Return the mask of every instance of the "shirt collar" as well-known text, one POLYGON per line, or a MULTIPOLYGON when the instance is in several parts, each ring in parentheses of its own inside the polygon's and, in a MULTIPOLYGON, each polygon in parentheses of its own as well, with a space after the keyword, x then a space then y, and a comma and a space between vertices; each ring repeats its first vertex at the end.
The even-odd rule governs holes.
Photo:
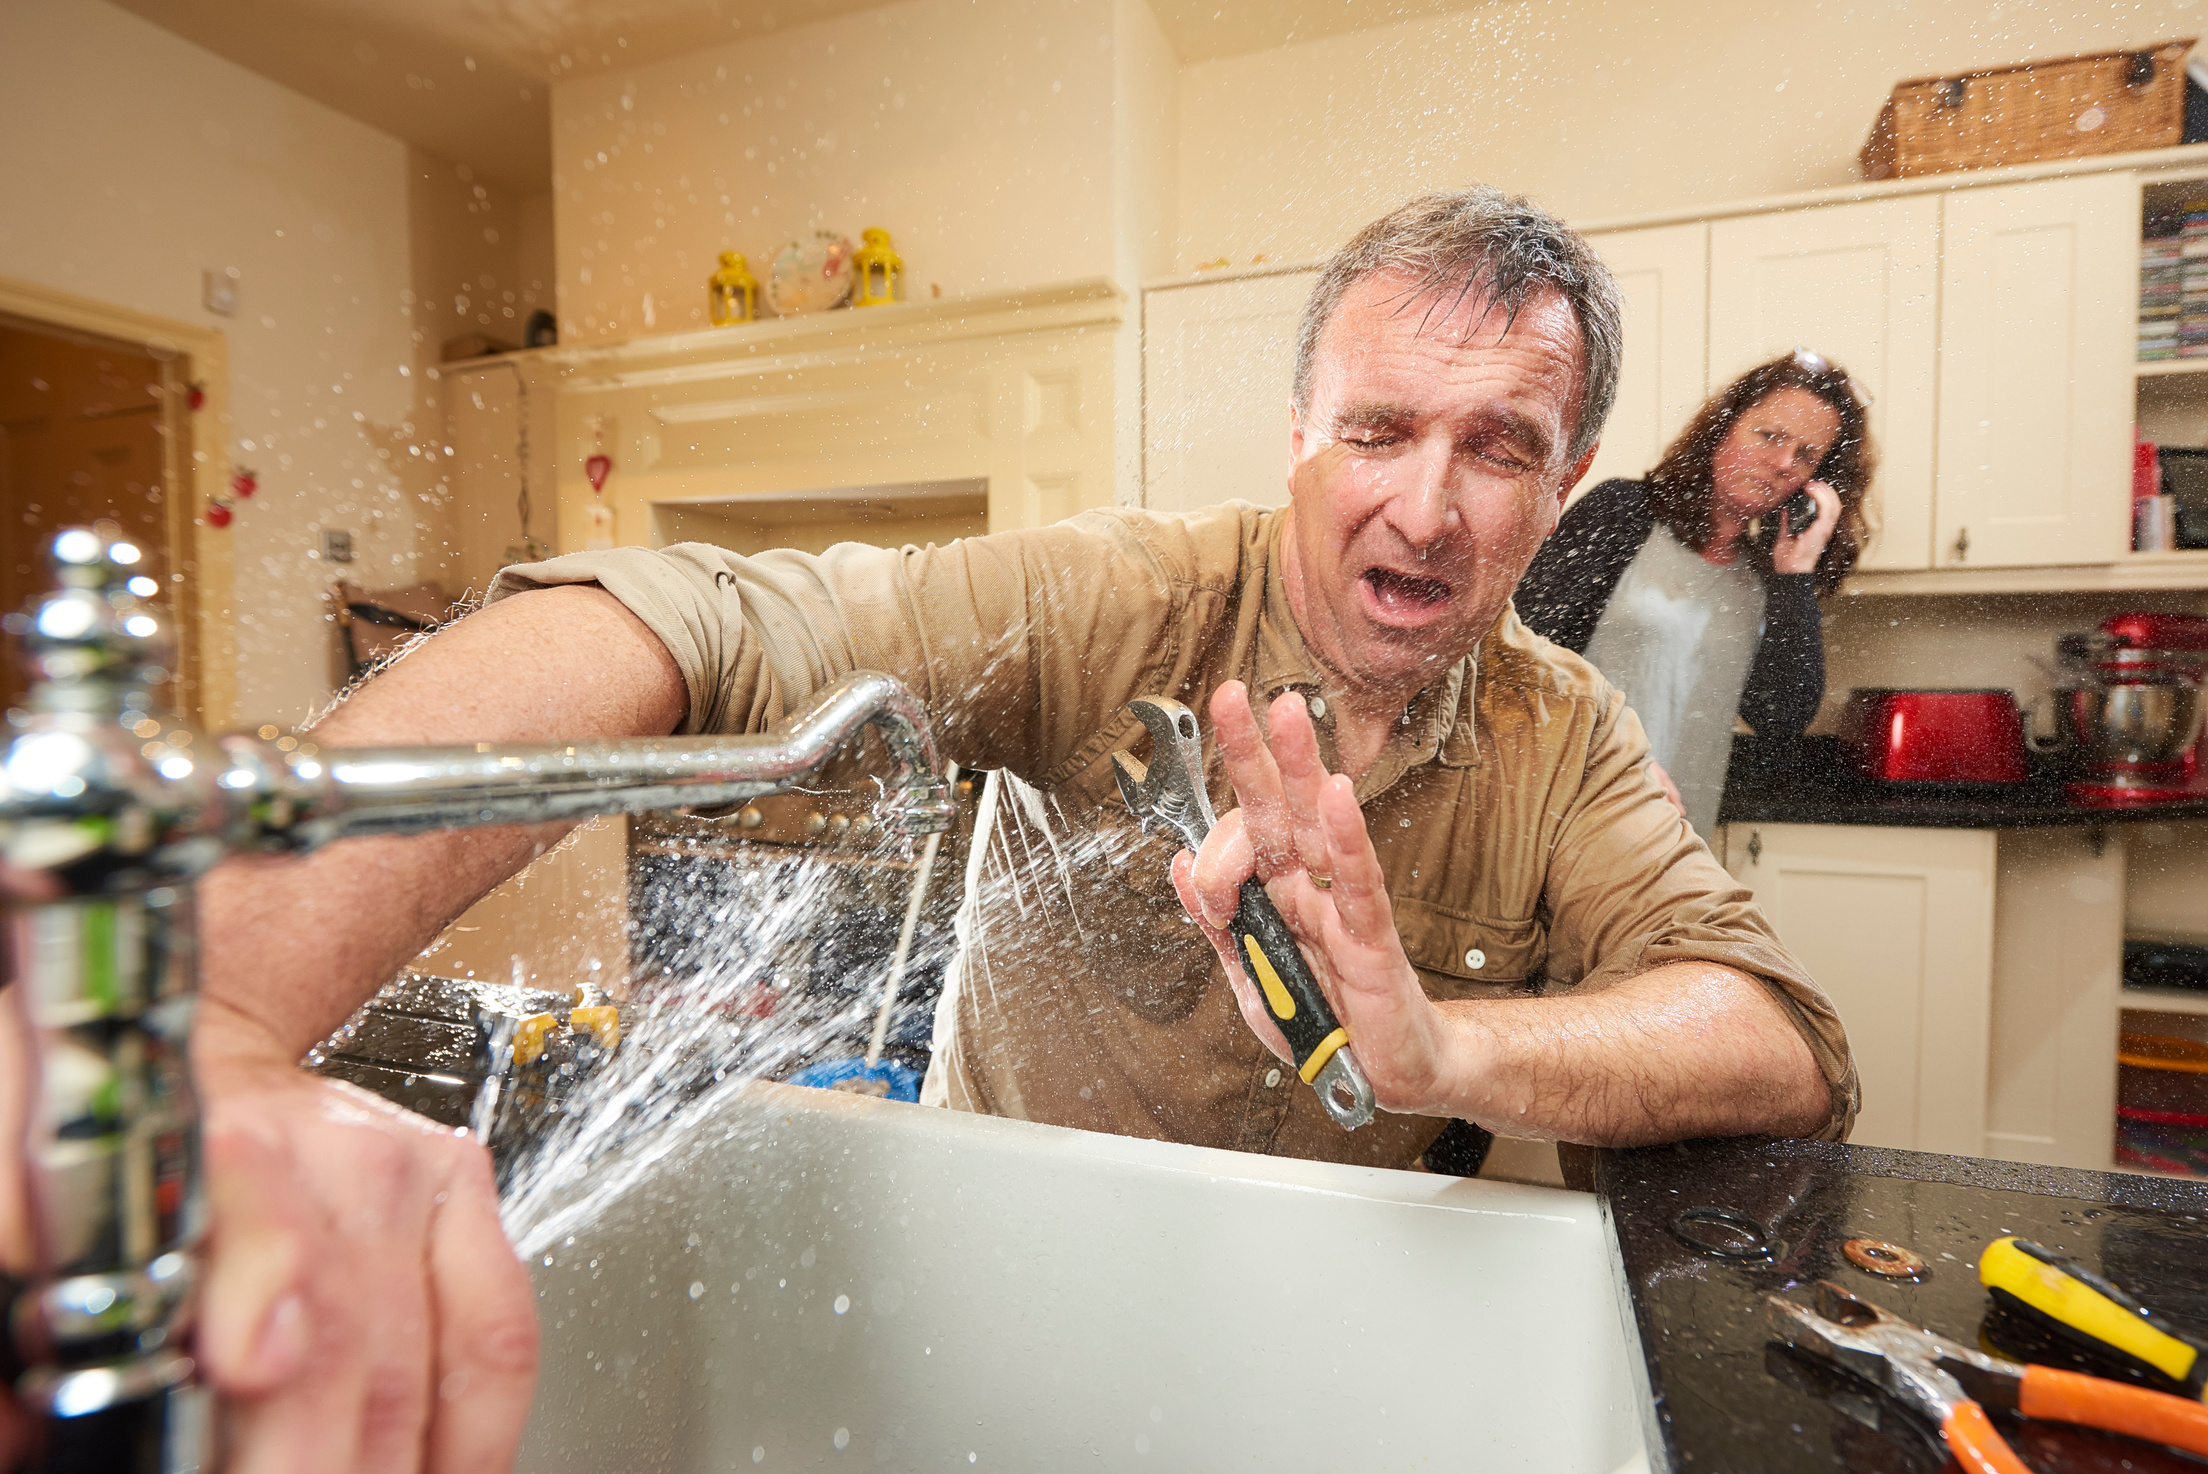
MULTIPOLYGON (((1475 694, 1481 652, 1512 614, 1508 606, 1479 646, 1418 693, 1392 730, 1381 755, 1357 786, 1360 802, 1387 788, 1412 768, 1434 760, 1452 768, 1477 765, 1478 742, 1470 721, 1458 721, 1475 694)), ((1308 698, 1326 694, 1326 673, 1304 641, 1285 592, 1283 569, 1284 532, 1288 518, 1276 514, 1267 542, 1264 597, 1255 651, 1256 661, 1252 688, 1260 715, 1274 697, 1290 689, 1302 691, 1308 698)), ((1316 720, 1323 755, 1330 767, 1334 762, 1332 712, 1316 720)))

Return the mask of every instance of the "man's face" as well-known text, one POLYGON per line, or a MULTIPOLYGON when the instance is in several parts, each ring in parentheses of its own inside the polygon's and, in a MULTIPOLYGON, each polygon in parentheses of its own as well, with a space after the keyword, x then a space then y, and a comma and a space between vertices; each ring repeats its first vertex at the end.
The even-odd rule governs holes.
POLYGON ((1506 313, 1470 295, 1408 296, 1409 279, 1385 274, 1361 281, 1342 298, 1313 357, 1308 410, 1294 417, 1286 582, 1292 608, 1313 652, 1353 689, 1404 700, 1465 655, 1493 623, 1592 455, 1566 463, 1582 366, 1579 327, 1561 295, 1550 289, 1530 294, 1505 333, 1506 313))

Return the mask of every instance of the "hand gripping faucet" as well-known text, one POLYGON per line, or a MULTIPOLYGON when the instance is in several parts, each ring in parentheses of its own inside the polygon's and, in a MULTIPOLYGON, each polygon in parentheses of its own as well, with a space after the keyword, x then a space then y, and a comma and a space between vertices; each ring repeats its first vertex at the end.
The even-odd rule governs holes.
POLYGON ((197 1129, 187 1050, 195 987, 192 880, 230 852, 307 849, 339 838, 732 804, 784 790, 813 776, 868 723, 878 729, 896 769, 884 792, 885 821, 912 834, 947 830, 955 809, 922 709, 907 688, 885 674, 854 672, 771 735, 340 751, 240 737, 203 741, 158 707, 166 645, 137 549, 105 527, 62 531, 51 546, 61 588, 7 622, 28 656, 34 682, 0 759, 0 1277, 8 1314, 0 1358, 43 1443, 31 1467, 122 1474, 184 1474, 209 1460, 208 1411, 189 1352, 196 1246, 203 1224, 197 1129))

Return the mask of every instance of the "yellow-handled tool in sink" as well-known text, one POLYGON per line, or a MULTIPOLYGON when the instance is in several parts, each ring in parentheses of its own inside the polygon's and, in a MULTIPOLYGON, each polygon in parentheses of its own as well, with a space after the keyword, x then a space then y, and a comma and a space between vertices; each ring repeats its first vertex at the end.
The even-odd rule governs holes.
POLYGON ((2175 1329, 2115 1284, 2073 1260, 2026 1239, 2006 1237, 1993 1241, 1979 1257, 1979 1279, 2005 1307, 2022 1309, 2066 1338, 2099 1353, 2149 1371, 2183 1387, 2190 1396, 2208 1402, 2208 1345, 2175 1329))

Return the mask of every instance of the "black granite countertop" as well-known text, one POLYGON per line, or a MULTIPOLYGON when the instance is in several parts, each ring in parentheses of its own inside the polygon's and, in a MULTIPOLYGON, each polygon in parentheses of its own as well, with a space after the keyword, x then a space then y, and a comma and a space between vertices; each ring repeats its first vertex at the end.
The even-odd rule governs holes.
MULTIPOLYGON (((2180 1328, 2208 1332, 2208 1183, 2069 1170, 1815 1142, 1741 1139, 1598 1153, 1596 1182, 1614 1234, 1621 1285, 1637 1328, 1645 1373, 1643 1412, 1651 1468, 1676 1471, 1887 1471, 1925 1474, 1951 1467, 1930 1432, 1868 1387, 1777 1344, 1766 1325, 1767 1299, 1775 1292, 1808 1303, 1811 1282, 1827 1277, 1902 1317, 1966 1344, 1984 1343, 2005 1355, 2110 1374, 1990 1313, 1992 1302, 1975 1275, 1978 1254, 1993 1238, 2014 1233, 2068 1254, 2126 1287, 2180 1328), (1682 1209, 1724 1207, 1752 1219, 1774 1245, 1767 1264, 1730 1262, 1690 1247, 1673 1231, 1682 1209), (1901 1244, 1927 1261, 1921 1283, 1883 1279, 1856 1269, 1840 1253, 1843 1241, 1859 1235, 1901 1244)), ((2202 1464, 2165 1449, 2087 1430, 1998 1414, 1999 1430, 2039 1474, 2073 1471, 2200 1471, 2202 1464)))
POLYGON ((1835 737, 1809 737, 1793 740, 1736 737, 1718 819, 1725 823, 1847 824, 1988 829, 2147 822, 2208 818, 2208 799, 2119 809, 2088 807, 2073 803, 2065 794, 2061 773, 2037 764, 2023 784, 1967 787, 1882 784, 1866 779, 1851 765, 1835 737))

